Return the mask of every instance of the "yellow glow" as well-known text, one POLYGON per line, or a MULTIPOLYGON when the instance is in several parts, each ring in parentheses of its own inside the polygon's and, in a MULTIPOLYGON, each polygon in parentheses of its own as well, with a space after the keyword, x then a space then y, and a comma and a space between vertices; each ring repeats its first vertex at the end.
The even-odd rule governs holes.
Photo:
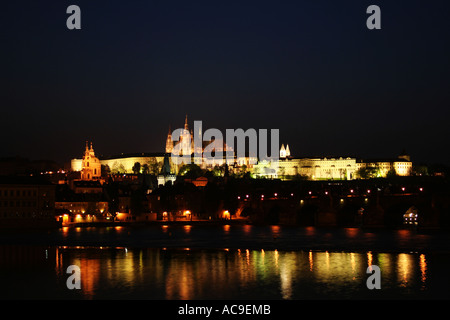
POLYGON ((187 234, 190 233, 192 226, 190 225, 184 225, 184 230, 187 234))
POLYGON ((367 260, 368 266, 371 266, 373 263, 373 256, 370 250, 368 253, 367 251, 367 260))
POLYGON ((419 266, 420 264, 421 277, 421 281, 423 285, 425 284, 427 277, 427 273, 426 275, 427 269, 427 264, 426 259, 424 254, 421 254, 420 257, 420 261, 419 266))
POLYGON ((410 272, 412 269, 412 264, 413 262, 411 256, 408 254, 403 253, 399 255, 398 260, 398 274, 401 281, 401 285, 402 287, 406 287, 410 279, 410 272))
POLYGON ((278 261, 279 257, 277 249, 275 249, 274 252, 275 262, 275 266, 278 267, 278 261))
POLYGON ((351 265, 352 272, 355 272, 356 268, 355 254, 354 253, 350 253, 351 265))

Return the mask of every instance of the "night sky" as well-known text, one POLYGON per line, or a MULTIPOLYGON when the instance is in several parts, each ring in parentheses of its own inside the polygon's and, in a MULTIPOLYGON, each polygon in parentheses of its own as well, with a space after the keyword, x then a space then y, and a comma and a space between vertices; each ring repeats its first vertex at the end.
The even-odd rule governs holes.
POLYGON ((32 159, 51 159, 61 163, 82 155, 86 139, 93 142, 96 153, 105 156, 122 153, 163 152, 169 125, 174 129, 182 126, 187 113, 192 126, 193 120, 202 120, 204 128, 280 129, 280 143, 288 143, 294 156, 320 156, 395 157, 404 149, 411 155, 413 162, 450 163, 450 5, 449 1, 339 1, 335 0, 295 1, 191 1, 187 0, 135 1, 43 1, 16 1, 11 4, 2 4, 0 11, 1 44, 0 129, 2 145, 0 157, 20 156, 32 159), (373 3, 381 7, 381 30, 367 30, 367 7, 373 3), (68 30, 66 7, 76 3, 81 9, 81 30, 68 30))

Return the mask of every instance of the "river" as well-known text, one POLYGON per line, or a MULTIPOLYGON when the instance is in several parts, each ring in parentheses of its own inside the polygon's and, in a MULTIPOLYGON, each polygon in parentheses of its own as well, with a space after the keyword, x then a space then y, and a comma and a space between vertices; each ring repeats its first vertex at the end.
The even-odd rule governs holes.
POLYGON ((141 227, 122 226, 108 227, 68 227, 50 231, 40 230, 3 230, 0 234, 0 298, 5 299, 184 299, 191 300, 214 299, 450 299, 447 286, 450 281, 447 267, 450 261, 450 235, 443 232, 420 233, 407 230, 365 230, 356 228, 326 229, 310 227, 259 226, 247 225, 201 225, 161 224, 141 227), (381 289, 369 290, 366 284, 369 275, 366 268, 371 265, 379 266, 381 275, 381 289), (66 270, 71 265, 79 266, 81 289, 68 289, 66 282, 70 274, 66 270))

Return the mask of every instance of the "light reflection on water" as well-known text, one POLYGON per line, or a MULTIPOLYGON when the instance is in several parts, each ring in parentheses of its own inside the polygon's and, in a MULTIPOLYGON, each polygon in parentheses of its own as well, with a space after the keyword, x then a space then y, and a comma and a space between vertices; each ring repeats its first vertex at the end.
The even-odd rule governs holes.
MULTIPOLYGON (((415 234, 407 230, 372 232, 354 228, 330 230, 311 227, 301 228, 289 228, 281 226, 224 225, 220 226, 176 225, 165 224, 146 228, 112 227, 61 228, 54 234, 25 233, 13 235, 24 245, 0 245, 0 298, 55 299, 288 299, 433 298, 446 299, 450 298, 446 285, 450 282, 447 267, 450 263, 450 255, 438 251, 448 252, 448 235, 415 234), (68 290, 66 285, 68 265, 77 264, 81 270, 81 290, 68 290), (367 267, 373 264, 379 266, 381 271, 381 290, 369 290, 366 285, 367 267), (432 247, 435 251, 426 250, 432 247)), ((1 239, 10 239, 12 234, 0 234, 1 239)))
POLYGON ((232 249, 156 249, 144 248, 54 247, 0 246, 0 266, 2 286, 2 298, 30 298, 135 299, 332 299, 363 298, 416 298, 432 296, 443 298, 441 291, 436 291, 436 281, 442 281, 441 274, 433 274, 428 261, 440 257, 423 253, 327 252, 232 249), (373 263, 380 267, 382 276, 382 290, 369 290, 366 286, 366 268, 373 263), (81 272, 81 290, 68 290, 65 286, 67 267, 72 264, 79 265, 81 272), (20 277, 29 274, 41 279, 39 285, 29 286, 26 293, 17 289, 24 287, 25 280, 20 277))

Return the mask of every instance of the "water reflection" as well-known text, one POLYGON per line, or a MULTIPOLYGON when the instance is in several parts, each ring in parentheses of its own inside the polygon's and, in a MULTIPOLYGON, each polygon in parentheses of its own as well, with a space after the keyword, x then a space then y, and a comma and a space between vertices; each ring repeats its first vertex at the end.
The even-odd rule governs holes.
POLYGON ((382 274, 382 293, 397 297, 416 297, 423 292, 430 292, 430 282, 434 280, 434 288, 443 275, 431 273, 430 260, 438 258, 424 253, 378 253, 294 251, 235 249, 200 250, 191 248, 175 249, 126 248, 72 247, 6 246, 0 246, 0 280, 3 285, 2 296, 22 298, 24 293, 16 290, 26 280, 21 280, 24 270, 36 278, 41 278, 37 287, 31 286, 26 298, 79 298, 92 299, 96 298, 165 299, 310 299, 333 299, 370 297, 373 292, 365 287, 367 267, 374 264, 379 266, 382 274), (65 287, 67 267, 72 264, 79 265, 81 272, 81 290, 74 292, 65 287))

